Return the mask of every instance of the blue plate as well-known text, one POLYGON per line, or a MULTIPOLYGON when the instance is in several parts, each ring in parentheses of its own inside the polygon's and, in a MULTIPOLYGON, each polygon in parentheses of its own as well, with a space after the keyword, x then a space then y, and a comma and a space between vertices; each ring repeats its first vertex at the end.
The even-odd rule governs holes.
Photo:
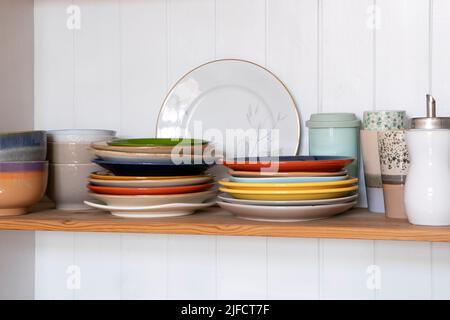
POLYGON ((174 176, 197 175, 203 174, 211 165, 205 163, 201 164, 184 164, 162 163, 154 163, 150 162, 140 163, 116 161, 110 161, 95 159, 93 162, 112 172, 113 174, 121 176, 174 176))
POLYGON ((260 177, 255 178, 237 177, 232 176, 228 179, 233 182, 248 183, 291 183, 314 182, 319 182, 338 181, 347 179, 348 178, 347 174, 342 176, 336 176, 314 177, 260 177))

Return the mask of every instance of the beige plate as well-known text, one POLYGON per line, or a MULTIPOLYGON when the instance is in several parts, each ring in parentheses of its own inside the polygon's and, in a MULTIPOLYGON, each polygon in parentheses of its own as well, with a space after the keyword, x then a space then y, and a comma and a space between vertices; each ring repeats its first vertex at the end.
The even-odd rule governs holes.
POLYGON ((314 220, 327 218, 346 211, 350 209, 356 205, 357 201, 354 201, 349 203, 325 205, 307 206, 265 206, 249 205, 235 204, 218 201, 218 205, 224 209, 231 212, 238 217, 251 220, 274 222, 289 222, 314 220))
POLYGON ((229 174, 233 176, 246 177, 316 177, 335 176, 339 176, 348 174, 346 170, 335 172, 271 172, 249 171, 237 171, 230 169, 229 174))
POLYGON ((209 190, 207 191, 181 194, 165 195, 122 196, 116 195, 110 195, 102 194, 90 193, 90 196, 105 203, 110 206, 131 207, 141 207, 174 203, 201 203, 216 196, 217 191, 213 190, 209 190))
MULTIPOLYGON (((115 146, 111 146, 106 143, 108 142, 103 142, 99 143, 94 143, 90 146, 94 149, 119 152, 134 153, 158 154, 170 154, 174 148, 171 146, 164 146, 142 147, 135 147, 115 146)), ((197 153, 203 153, 193 147, 188 149, 188 147, 183 147, 182 151, 187 151, 194 154, 197 153)), ((205 149, 208 145, 207 143, 200 148, 205 149)))
POLYGON ((113 187, 117 187, 134 188, 134 187, 141 188, 160 187, 179 186, 183 186, 200 184, 210 182, 213 178, 210 176, 197 176, 199 177, 183 178, 176 179, 156 180, 117 180, 95 179, 90 179, 89 181, 92 185, 113 187))

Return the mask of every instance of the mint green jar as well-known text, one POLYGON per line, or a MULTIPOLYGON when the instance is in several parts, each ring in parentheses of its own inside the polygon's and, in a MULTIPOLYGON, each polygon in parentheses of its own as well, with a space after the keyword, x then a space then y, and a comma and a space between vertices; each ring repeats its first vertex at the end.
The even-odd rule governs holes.
POLYGON ((360 154, 359 149, 360 129, 361 121, 352 113, 321 113, 317 114, 312 114, 310 120, 306 121, 306 125, 309 129, 309 155, 326 155, 345 156, 352 157, 357 160, 347 167, 349 174, 354 177, 359 177, 359 172, 360 154))

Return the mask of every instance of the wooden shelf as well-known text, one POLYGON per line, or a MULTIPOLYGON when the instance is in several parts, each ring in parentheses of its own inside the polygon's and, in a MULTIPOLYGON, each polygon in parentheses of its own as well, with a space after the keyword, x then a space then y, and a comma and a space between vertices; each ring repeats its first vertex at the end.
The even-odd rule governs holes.
POLYGON ((115 217, 105 212, 94 211, 86 212, 67 212, 51 209, 14 217, 0 217, 0 230, 56 231, 81 232, 109 232, 132 233, 179 234, 202 235, 251 236, 256 236, 314 238, 331 238, 354 239, 450 242, 450 227, 431 227, 415 226, 403 221, 386 219, 384 215, 371 213, 364 209, 356 209, 344 214, 328 219, 313 221, 293 223, 272 223, 248 221, 236 218, 229 213, 219 208, 215 207, 205 211, 184 217, 157 219, 136 219, 115 217))

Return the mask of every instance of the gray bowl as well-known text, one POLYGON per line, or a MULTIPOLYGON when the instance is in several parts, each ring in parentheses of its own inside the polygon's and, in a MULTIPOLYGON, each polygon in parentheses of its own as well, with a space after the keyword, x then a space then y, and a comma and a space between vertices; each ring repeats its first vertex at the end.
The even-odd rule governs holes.
POLYGON ((22 132, 0 133, 0 162, 23 161, 45 161, 47 154, 47 136, 46 131, 28 131, 26 132, 22 132))

